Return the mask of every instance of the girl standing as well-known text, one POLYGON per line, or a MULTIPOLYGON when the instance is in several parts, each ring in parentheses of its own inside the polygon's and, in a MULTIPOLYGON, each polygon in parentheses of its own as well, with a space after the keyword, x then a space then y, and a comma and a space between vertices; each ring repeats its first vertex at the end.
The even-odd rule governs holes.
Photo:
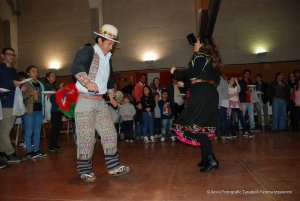
POLYGON ((44 90, 44 86, 38 79, 38 71, 37 67, 33 66, 29 66, 26 70, 28 77, 33 79, 29 82, 24 84, 23 89, 23 94, 24 104, 26 108, 26 112, 24 116, 25 132, 25 141, 27 154, 27 158, 33 159, 46 156, 46 154, 40 151, 40 134, 43 122, 43 110, 44 98, 42 94, 44 90), (31 142, 33 138, 33 143, 31 142))
POLYGON ((241 89, 239 84, 237 78, 231 78, 230 77, 228 86, 229 100, 229 109, 230 123, 230 127, 229 129, 231 133, 230 132, 229 137, 238 137, 236 136, 234 127, 235 128, 234 124, 235 120, 235 116, 236 114, 241 123, 243 134, 244 137, 253 137, 253 135, 249 133, 249 132, 246 127, 244 117, 242 111, 242 106, 239 100, 239 93, 241 89))
POLYGON ((142 105, 143 109, 143 130, 144 142, 147 143, 151 142, 155 142, 153 134, 154 133, 153 129, 154 117, 154 111, 155 103, 154 98, 152 94, 151 89, 149 86, 144 86, 143 89, 143 94, 141 100, 142 105), (149 131, 149 133, 147 136, 147 131, 149 131), (150 136, 150 142, 148 137, 148 136, 150 136))

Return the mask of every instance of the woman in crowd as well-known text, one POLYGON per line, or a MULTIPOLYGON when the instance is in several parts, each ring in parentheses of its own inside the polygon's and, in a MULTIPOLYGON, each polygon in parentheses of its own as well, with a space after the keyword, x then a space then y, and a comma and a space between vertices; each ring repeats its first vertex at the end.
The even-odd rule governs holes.
MULTIPOLYGON (((56 98, 55 94, 51 94, 50 97, 50 101, 52 105, 51 110, 51 122, 52 128, 50 136, 50 139, 48 147, 49 151, 54 151, 62 149, 62 147, 57 144, 57 139, 60 132, 61 127, 62 123, 61 121, 62 119, 62 114, 56 102, 56 98)), ((48 72, 47 74, 46 72, 45 90, 48 91, 52 91, 54 92, 58 90, 63 88, 64 83, 60 83, 59 88, 57 87, 56 82, 56 75, 53 73, 55 72, 48 72)))
POLYGON ((22 88, 23 94, 24 104, 26 108, 26 112, 24 116, 25 132, 25 141, 27 154, 27 158, 33 159, 46 156, 46 154, 40 151, 40 134, 43 122, 43 108, 44 98, 42 94, 44 90, 44 86, 38 79, 38 70, 36 66, 29 66, 26 70, 28 77, 33 79, 31 81, 24 84, 22 88), (33 144, 32 142, 33 139, 33 144))
POLYGON ((181 71, 176 69, 176 67, 172 67, 170 71, 176 77, 191 81, 190 94, 190 98, 186 107, 182 113, 174 123, 174 130, 177 135, 177 138, 181 141, 196 146, 201 145, 202 162, 198 165, 202 167, 199 171, 206 172, 218 168, 219 164, 215 157, 209 137, 215 136, 218 118, 218 94, 216 86, 220 79, 220 69, 222 65, 221 59, 218 51, 212 41, 208 39, 205 44, 201 44, 199 38, 194 45, 194 50, 195 54, 192 61, 190 68, 181 71))
POLYGON ((153 95, 149 86, 144 86, 143 89, 143 94, 141 100, 143 111, 143 130, 144 142, 147 143, 151 142, 155 142, 153 134, 154 132, 153 123, 154 125, 154 111, 155 103, 153 95), (148 136, 150 136, 150 142, 148 137, 148 136), (149 134, 147 135, 148 132, 146 131, 149 131, 149 134))
POLYGON ((159 95, 159 99, 161 99, 161 91, 162 89, 160 85, 160 79, 157 77, 155 77, 152 82, 151 84, 151 88, 153 93, 157 92, 159 95))

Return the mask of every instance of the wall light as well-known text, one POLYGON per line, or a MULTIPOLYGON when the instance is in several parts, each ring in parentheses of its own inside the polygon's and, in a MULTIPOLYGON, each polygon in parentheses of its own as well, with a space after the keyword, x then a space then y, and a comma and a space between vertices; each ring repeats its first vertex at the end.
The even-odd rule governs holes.
POLYGON ((157 60, 157 54, 156 54, 153 52, 146 52, 144 55, 144 61, 153 61, 157 60))
POLYGON ((50 67, 48 68, 53 69, 60 69, 61 67, 61 63, 59 61, 55 60, 54 60, 50 62, 50 67))
POLYGON ((255 54, 266 53, 267 52, 265 48, 263 47, 257 47, 255 51, 255 54))

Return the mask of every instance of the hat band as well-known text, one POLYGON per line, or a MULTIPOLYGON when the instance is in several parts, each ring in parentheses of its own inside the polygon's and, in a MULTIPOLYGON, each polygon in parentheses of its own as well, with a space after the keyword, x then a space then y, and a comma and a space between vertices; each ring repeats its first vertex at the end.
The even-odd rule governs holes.
POLYGON ((105 30, 101 30, 100 34, 104 36, 104 37, 111 38, 117 38, 117 36, 105 30))

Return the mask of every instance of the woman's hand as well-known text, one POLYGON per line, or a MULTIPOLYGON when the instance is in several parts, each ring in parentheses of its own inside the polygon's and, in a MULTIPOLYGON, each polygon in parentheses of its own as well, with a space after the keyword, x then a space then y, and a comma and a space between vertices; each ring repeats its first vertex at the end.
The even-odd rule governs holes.
POLYGON ((173 74, 176 69, 175 65, 174 67, 173 65, 170 70, 170 73, 173 74))
POLYGON ((238 83, 238 79, 235 77, 234 79, 235 83, 238 83))

